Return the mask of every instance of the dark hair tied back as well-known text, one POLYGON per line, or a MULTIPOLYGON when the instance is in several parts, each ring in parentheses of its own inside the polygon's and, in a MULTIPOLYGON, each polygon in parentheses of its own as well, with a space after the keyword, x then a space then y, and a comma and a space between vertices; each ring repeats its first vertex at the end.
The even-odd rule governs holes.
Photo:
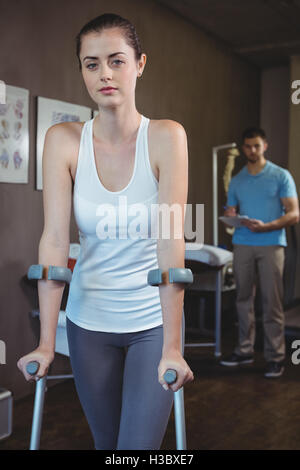
POLYGON ((118 15, 110 13, 106 13, 95 18, 85 24, 75 38, 76 42, 76 53, 79 63, 79 68, 81 72, 82 67, 80 59, 81 44, 83 36, 91 32, 100 32, 105 29, 108 29, 117 27, 122 29, 127 44, 133 48, 135 52, 135 56, 136 60, 140 60, 142 52, 140 42, 135 28, 130 21, 118 15))

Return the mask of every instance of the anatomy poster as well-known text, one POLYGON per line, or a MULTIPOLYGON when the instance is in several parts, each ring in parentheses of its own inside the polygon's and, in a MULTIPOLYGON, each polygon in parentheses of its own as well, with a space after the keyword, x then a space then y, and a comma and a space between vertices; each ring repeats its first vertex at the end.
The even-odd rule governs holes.
POLYGON ((42 190, 43 186, 42 181, 42 159, 45 135, 49 127, 61 122, 72 121, 84 122, 91 119, 92 110, 87 107, 57 100, 40 97, 38 97, 38 103, 37 110, 38 114, 37 119, 37 156, 36 189, 42 190))
POLYGON ((29 92, 27 89, 6 85, 6 97, 5 104, 0 104, 0 182, 11 183, 28 183, 29 140, 28 121, 29 99, 29 92))

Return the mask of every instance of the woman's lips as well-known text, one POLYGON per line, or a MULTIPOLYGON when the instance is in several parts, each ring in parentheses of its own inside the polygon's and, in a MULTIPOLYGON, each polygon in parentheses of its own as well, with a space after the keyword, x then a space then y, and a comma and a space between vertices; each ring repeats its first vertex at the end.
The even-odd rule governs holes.
POLYGON ((111 94, 118 89, 111 87, 106 87, 108 88, 103 88, 99 90, 101 93, 106 95, 111 94))

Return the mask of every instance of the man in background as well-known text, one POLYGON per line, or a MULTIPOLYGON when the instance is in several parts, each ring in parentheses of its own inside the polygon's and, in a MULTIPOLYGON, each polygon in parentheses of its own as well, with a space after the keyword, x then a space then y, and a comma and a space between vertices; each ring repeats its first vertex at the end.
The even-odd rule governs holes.
POLYGON ((295 183, 290 173, 285 169, 267 160, 264 155, 268 146, 265 133, 261 128, 247 128, 243 134, 243 151, 247 159, 247 163, 238 174, 233 177, 228 190, 227 206, 224 216, 244 215, 250 218, 243 221, 243 225, 235 230, 233 237, 233 266, 237 293, 236 304, 239 327, 239 334, 238 343, 233 353, 221 361, 221 365, 234 367, 243 364, 248 364, 254 362, 255 322, 254 302, 255 294, 255 275, 257 269, 262 300, 264 336, 264 355, 266 362, 265 377, 270 378, 280 377, 284 370, 285 348, 283 296, 284 247, 287 245, 285 227, 299 222, 299 207, 295 183))

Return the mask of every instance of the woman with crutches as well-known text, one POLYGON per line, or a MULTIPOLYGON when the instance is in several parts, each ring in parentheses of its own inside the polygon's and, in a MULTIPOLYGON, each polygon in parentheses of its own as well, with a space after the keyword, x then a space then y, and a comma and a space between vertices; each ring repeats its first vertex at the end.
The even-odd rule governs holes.
MULTIPOLYGON (((66 310, 70 356, 77 392, 92 433, 96 449, 159 449, 165 432, 173 401, 173 393, 193 379, 193 374, 181 353, 181 335, 184 289, 181 284, 170 283, 167 274, 170 268, 184 268, 184 207, 187 197, 188 175, 188 163, 186 134, 181 124, 171 120, 151 120, 138 112, 135 103, 136 79, 142 76, 146 62, 134 26, 127 20, 111 13, 94 18, 82 28, 76 39, 77 55, 83 80, 89 94, 98 107, 100 113, 88 122, 66 122, 52 126, 46 133, 43 157, 43 188, 45 223, 39 247, 39 263, 44 266, 67 266, 69 247, 69 229, 72 197, 76 222, 79 230, 81 250, 73 273, 66 310), (158 219, 152 216, 156 206, 175 204, 181 211, 181 217, 174 217, 169 237, 161 236, 159 222, 154 238, 152 230, 158 219), (148 271, 160 268, 163 274, 163 283, 155 288, 147 282, 148 271), (174 369, 177 374, 177 381, 169 386, 163 377, 167 369, 174 369)), ((26 370, 26 365, 33 360, 39 362, 40 366, 35 378, 45 376, 54 357, 56 327, 64 285, 60 282, 43 278, 38 283, 41 329, 39 348, 18 360, 18 366, 28 381, 33 378, 26 370)))

